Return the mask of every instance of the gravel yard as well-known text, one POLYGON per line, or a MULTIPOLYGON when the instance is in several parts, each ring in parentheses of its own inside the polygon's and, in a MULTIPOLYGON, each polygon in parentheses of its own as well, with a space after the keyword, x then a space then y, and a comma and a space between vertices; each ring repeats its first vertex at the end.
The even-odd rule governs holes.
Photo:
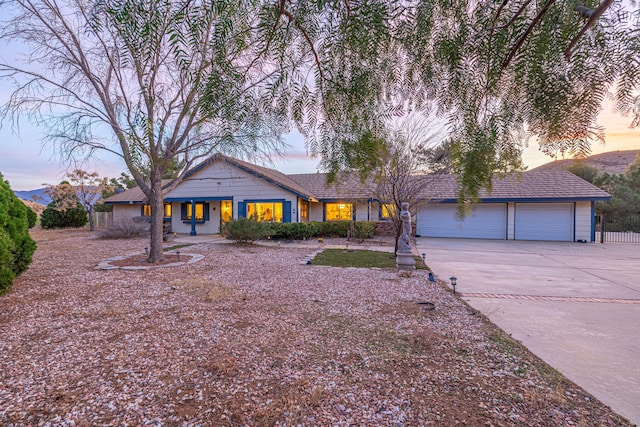
POLYGON ((202 260, 189 265, 141 270, 94 270, 100 260, 141 250, 149 244, 145 239, 99 240, 93 232, 71 230, 53 231, 32 230, 39 246, 30 269, 16 280, 13 290, 0 297, 0 425, 85 426, 245 426, 422 426, 426 425, 513 426, 622 426, 630 424, 515 343, 442 286, 428 284, 425 270, 409 273, 392 270, 339 268, 302 265, 300 261, 316 249, 311 243, 308 249, 204 243, 180 250, 205 255, 202 260), (425 301, 435 303, 435 311, 415 303, 425 301))

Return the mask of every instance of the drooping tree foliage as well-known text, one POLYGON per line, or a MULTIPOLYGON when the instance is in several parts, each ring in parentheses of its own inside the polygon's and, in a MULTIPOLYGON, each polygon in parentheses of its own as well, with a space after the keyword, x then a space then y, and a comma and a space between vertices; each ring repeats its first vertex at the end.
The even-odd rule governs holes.
POLYGON ((14 278, 26 270, 32 261, 32 256, 36 249, 36 244, 29 234, 28 229, 28 208, 15 195, 0 173, 0 295, 12 286, 14 278))
POLYGON ((605 95, 614 89, 617 108, 634 116, 634 124, 640 122, 636 93, 640 71, 637 9, 626 14, 621 1, 511 0, 446 1, 320 0, 315 1, 265 0, 216 1, 212 0, 65 0, 59 3, 42 0, 0 0, 3 21, 0 31, 0 40, 21 42, 28 50, 24 63, 8 58, 0 61, 0 76, 16 83, 16 89, 3 111, 3 115, 28 113, 53 127, 49 136, 71 155, 107 149, 120 155, 152 206, 151 262, 161 258, 162 196, 171 186, 163 187, 160 181, 172 164, 184 165, 183 171, 217 150, 239 156, 269 154, 281 148, 278 137, 293 122, 306 138, 310 152, 322 157, 322 166, 334 175, 338 170, 355 169, 367 173, 376 167, 388 122, 400 114, 433 106, 449 129, 453 165, 460 177, 460 199, 474 198, 482 187, 490 185, 492 173, 521 168, 520 153, 528 137, 537 137, 544 152, 587 153, 591 142, 603 135, 595 120, 605 95))

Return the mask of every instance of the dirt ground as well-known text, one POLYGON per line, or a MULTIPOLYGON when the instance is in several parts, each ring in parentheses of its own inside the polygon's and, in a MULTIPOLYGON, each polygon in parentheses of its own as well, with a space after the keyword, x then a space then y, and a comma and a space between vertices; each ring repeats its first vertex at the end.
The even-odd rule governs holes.
POLYGON ((199 253, 205 258, 189 265, 139 270, 95 270, 100 259, 140 252, 149 244, 145 239, 101 240, 93 233, 80 230, 32 231, 39 245, 31 268, 17 279, 12 290, 0 298, 0 425, 19 426, 197 426, 392 426, 457 425, 480 426, 625 426, 630 424, 520 346, 444 287, 428 283, 426 271, 339 268, 305 265, 300 261, 317 248, 272 247, 206 243, 180 249, 186 253, 199 253))

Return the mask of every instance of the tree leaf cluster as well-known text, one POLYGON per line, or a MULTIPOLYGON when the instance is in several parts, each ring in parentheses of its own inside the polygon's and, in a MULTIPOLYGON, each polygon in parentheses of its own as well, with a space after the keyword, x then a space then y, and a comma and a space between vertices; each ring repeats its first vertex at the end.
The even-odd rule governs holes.
POLYGON ((590 182, 608 192, 612 197, 610 201, 606 202, 597 202, 595 210, 599 213, 620 217, 640 215, 640 158, 636 158, 629 166, 625 173, 621 174, 614 174, 602 173, 596 168, 581 163, 577 163, 568 167, 567 170, 590 182))
POLYGON ((8 182, 4 180, 0 173, 0 294, 8 290, 12 285, 15 277, 25 271, 31 263, 33 254, 36 249, 36 244, 29 234, 28 208, 15 195, 11 189, 8 182))
MULTIPOLYGON (((86 223, 86 216, 89 220, 90 230, 94 231, 93 215, 95 206, 100 203, 104 193, 110 191, 107 178, 101 178, 97 172, 87 172, 78 168, 67 174, 68 181, 66 180, 57 185, 47 185, 46 191, 53 201, 46 207, 52 211, 47 212, 42 222, 44 228, 49 228, 71 226, 77 227, 82 226, 86 223), (81 208, 86 214, 85 219, 74 210, 81 208)), ((126 182, 126 175, 121 175, 121 179, 126 182)))

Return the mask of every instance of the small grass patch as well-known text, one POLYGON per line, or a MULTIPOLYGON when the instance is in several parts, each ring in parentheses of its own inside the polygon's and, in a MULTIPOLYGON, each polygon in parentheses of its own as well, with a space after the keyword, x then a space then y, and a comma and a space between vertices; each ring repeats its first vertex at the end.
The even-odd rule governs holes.
POLYGON ((167 247, 163 249, 164 252, 180 249, 186 247, 192 246, 193 244, 188 243, 186 244, 180 244, 167 247))
POLYGON ((323 265, 339 267, 346 267, 369 268, 373 267, 384 268, 393 268, 396 264, 396 260, 392 253, 364 250, 326 249, 315 257, 312 261, 312 265, 323 265))
MULTIPOLYGON (((322 265, 340 267, 373 268, 371 267, 384 268, 396 268, 396 260, 393 254, 394 253, 365 250, 326 249, 315 257, 312 261, 312 265, 322 265)), ((420 257, 415 257, 416 263, 416 269, 430 270, 420 257)))

